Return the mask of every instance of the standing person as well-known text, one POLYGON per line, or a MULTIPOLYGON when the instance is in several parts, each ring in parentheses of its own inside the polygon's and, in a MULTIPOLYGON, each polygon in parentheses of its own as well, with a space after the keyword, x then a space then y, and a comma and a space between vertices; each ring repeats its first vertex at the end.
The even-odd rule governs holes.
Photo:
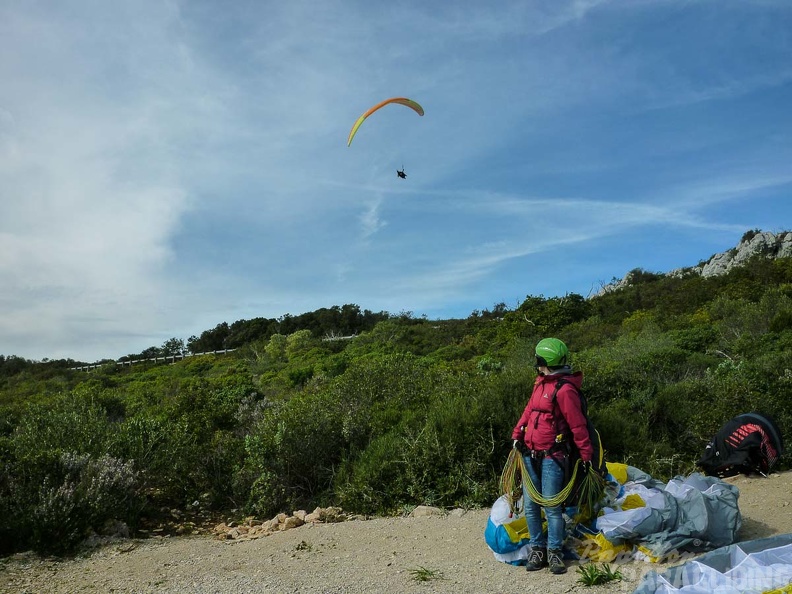
MULTIPOLYGON (((573 372, 568 362, 569 352, 567 346, 558 338, 545 338, 538 343, 535 350, 537 375, 529 401, 512 433, 513 445, 521 451, 532 483, 545 500, 555 496, 564 488, 565 468, 571 441, 579 451, 586 473, 590 467, 594 451, 589 435, 579 393, 583 377, 581 371, 573 372), (564 379, 560 386, 555 385, 560 379, 564 379)), ((530 539, 530 551, 526 566, 527 571, 535 571, 548 566, 553 575, 566 573, 562 550, 566 528, 561 505, 543 507, 529 498, 523 477, 523 498, 530 539), (547 534, 542 530, 542 509, 547 519, 547 534)))

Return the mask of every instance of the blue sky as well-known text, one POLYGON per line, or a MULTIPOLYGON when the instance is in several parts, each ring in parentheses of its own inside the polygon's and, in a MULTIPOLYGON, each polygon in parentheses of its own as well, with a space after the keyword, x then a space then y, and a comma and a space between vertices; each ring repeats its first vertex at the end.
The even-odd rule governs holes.
POLYGON ((352 302, 365 309, 439 318, 464 317, 502 302, 514 308, 528 295, 590 294, 636 267, 658 273, 693 265, 737 244, 746 230, 782 231, 792 229, 792 4, 786 0, 606 0, 444 3, 347 1, 87 0, 60 2, 0 0, 0 355, 91 361, 136 353, 174 337, 186 339, 225 321, 301 313, 352 302), (411 97, 425 108, 425 117, 399 105, 389 105, 366 120, 349 148, 345 141, 353 123, 368 107, 393 95, 411 97))

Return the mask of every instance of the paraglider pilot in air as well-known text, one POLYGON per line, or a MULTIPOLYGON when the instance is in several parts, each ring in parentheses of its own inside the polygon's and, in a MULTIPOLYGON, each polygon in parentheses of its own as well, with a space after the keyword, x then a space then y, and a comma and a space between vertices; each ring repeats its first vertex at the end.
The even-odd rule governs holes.
POLYGON ((403 179, 406 179, 406 173, 404 172, 404 168, 401 169, 403 170, 397 170, 397 176, 403 179))

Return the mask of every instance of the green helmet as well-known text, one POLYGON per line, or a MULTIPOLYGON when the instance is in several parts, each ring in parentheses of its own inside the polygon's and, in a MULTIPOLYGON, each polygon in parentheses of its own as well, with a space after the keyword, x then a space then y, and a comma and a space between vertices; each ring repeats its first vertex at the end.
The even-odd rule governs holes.
POLYGON ((567 347, 561 340, 554 338, 545 338, 538 343, 535 350, 538 366, 557 367, 566 365, 569 352, 567 347))

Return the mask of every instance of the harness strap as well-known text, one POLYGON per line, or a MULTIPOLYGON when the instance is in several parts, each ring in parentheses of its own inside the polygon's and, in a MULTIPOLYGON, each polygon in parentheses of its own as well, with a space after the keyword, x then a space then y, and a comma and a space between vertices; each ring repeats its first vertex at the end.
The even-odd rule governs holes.
POLYGON ((568 450, 564 441, 559 442, 557 441, 551 448, 543 450, 534 450, 526 447, 525 450, 526 455, 534 459, 541 459, 545 457, 555 453, 561 450, 568 450))

